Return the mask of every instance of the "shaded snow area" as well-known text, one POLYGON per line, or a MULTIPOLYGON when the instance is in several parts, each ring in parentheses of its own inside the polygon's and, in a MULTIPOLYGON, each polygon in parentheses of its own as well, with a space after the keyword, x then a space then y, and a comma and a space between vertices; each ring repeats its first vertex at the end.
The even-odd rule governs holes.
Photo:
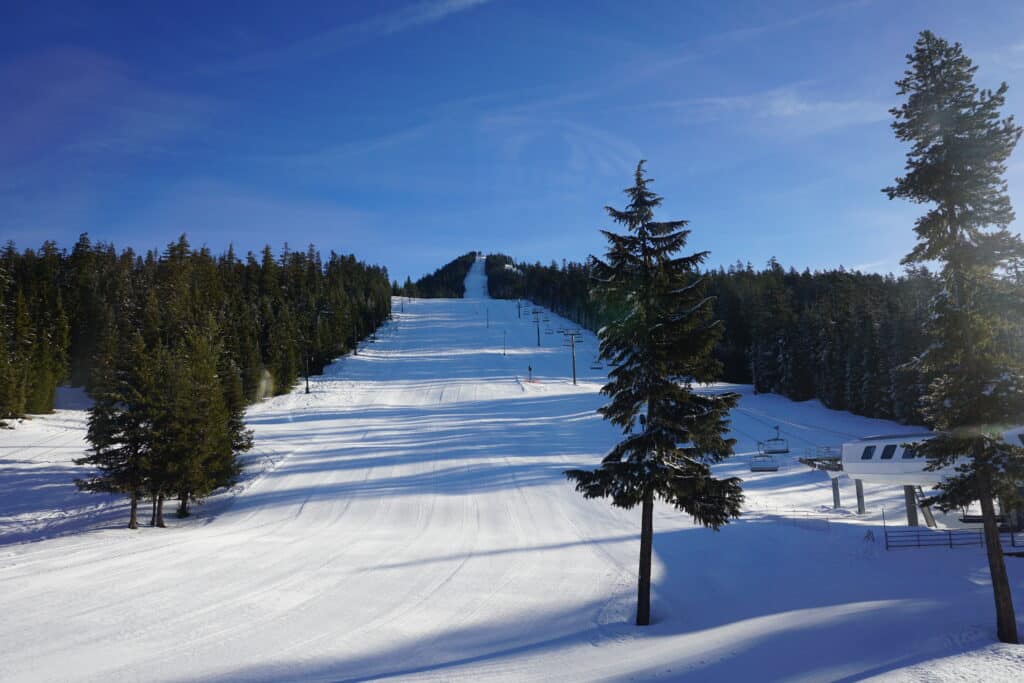
MULTIPOLYGON (((667 505, 656 508, 653 626, 633 627, 639 513, 584 499, 563 479, 563 469, 596 465, 618 434, 595 414, 604 370, 591 369, 596 339, 587 333, 579 350, 580 385, 571 385, 569 352, 541 321, 541 349, 529 314, 518 319, 516 302, 488 300, 481 260, 468 277, 466 300, 408 300, 377 338, 312 379, 312 394, 294 393, 263 402, 248 412, 257 439, 243 484, 214 496, 185 523, 170 517, 171 528, 127 530, 124 501, 77 493, 71 483, 79 469, 70 461, 85 449, 82 404, 0 430, 0 681, 546 680, 843 681, 1024 681, 1024 648, 995 643, 993 602, 982 548, 884 551, 880 514, 903 524, 901 489, 867 486, 868 515, 856 517, 852 483, 843 482, 844 510, 832 511, 829 480, 794 462, 805 450, 863 436, 912 429, 732 387, 745 394, 733 422, 739 455, 718 469, 747 479, 748 513, 718 533, 696 527, 667 505), (778 424, 793 449, 777 473, 750 474, 747 456, 778 424)), ((1024 614, 1024 559, 1007 558, 1020 617, 1024 614)))

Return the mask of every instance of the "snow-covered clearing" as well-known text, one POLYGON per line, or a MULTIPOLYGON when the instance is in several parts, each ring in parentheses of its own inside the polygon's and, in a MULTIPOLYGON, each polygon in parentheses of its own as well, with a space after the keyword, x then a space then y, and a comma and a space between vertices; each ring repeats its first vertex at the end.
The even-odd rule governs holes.
MULTIPOLYGON (((571 385, 568 350, 542 328, 540 349, 529 314, 518 320, 515 302, 487 300, 480 261, 475 264, 464 300, 410 300, 374 342, 312 379, 312 394, 297 392, 256 405, 248 412, 258 446, 248 458, 250 475, 236 490, 215 496, 189 521, 170 520, 173 528, 127 531, 125 503, 73 491, 74 458, 85 447, 82 407, 25 421, 0 438, 0 680, 188 681, 427 679, 679 679, 714 681, 960 680, 1019 681, 1024 677, 1024 648, 995 644, 992 598, 982 548, 885 551, 881 544, 881 510, 902 523, 902 492, 897 488, 867 487, 868 516, 832 512, 829 479, 791 461, 777 473, 750 474, 743 454, 720 468, 745 478, 750 512, 718 533, 699 528, 665 505, 655 515, 654 625, 643 629, 632 626, 640 513, 581 498, 561 476, 566 467, 593 466, 618 434, 596 415, 602 371, 589 369, 596 340, 589 334, 579 352, 580 386, 571 385), (538 383, 526 382, 529 364, 538 383)), ((736 388, 746 394, 733 420, 741 455, 779 426, 796 451, 876 433, 911 429, 736 388)), ((1007 558, 1019 609, 1024 606, 1024 559, 1007 558)), ((844 505, 855 506, 852 483, 843 481, 844 505)))

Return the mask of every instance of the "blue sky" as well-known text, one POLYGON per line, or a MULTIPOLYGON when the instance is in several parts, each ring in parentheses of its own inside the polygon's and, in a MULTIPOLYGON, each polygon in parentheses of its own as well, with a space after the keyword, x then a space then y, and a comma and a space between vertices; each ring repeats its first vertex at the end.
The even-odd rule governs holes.
MULTIPOLYGON (((711 250, 714 264, 777 258, 787 266, 894 271, 913 242, 912 223, 922 208, 888 200, 879 190, 902 170, 905 150, 892 136, 887 109, 898 102, 894 85, 918 31, 926 28, 964 44, 983 86, 1011 85, 1005 114, 1024 115, 1024 2, 773 2, 424 0, 417 2, 192 3, 8 3, 0 27, 0 237, 27 248, 50 238, 69 248, 80 233, 140 250, 162 247, 182 232, 215 250, 315 245, 386 265, 394 278, 416 277, 467 250, 502 251, 525 260, 579 259, 603 251, 604 204, 620 205, 637 160, 644 157, 665 201, 662 218, 690 218, 693 248, 711 250)), ((1024 156, 1017 152, 1007 173, 1014 204, 1024 213, 1024 156)))

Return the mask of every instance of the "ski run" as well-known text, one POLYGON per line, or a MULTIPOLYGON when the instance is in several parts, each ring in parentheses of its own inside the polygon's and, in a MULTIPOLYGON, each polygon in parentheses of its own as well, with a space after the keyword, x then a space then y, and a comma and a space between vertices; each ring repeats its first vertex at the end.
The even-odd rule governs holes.
MULTIPOLYGON (((666 505, 655 508, 653 623, 645 629, 633 626, 640 512, 582 498, 563 477, 564 469, 594 466, 619 434, 596 414, 606 370, 595 368, 596 338, 587 332, 577 350, 578 385, 572 385, 569 349, 512 301, 490 300, 480 259, 467 278, 466 299, 395 300, 393 320, 355 355, 339 359, 304 389, 257 404, 247 414, 256 439, 242 483, 209 499, 188 521, 169 517, 170 528, 126 530, 126 501, 76 492, 73 481, 83 470, 71 461, 85 451, 86 399, 68 389, 56 414, 22 421, 0 439, 0 681, 360 681, 365 680, 1024 681, 1024 647, 997 644, 984 548, 884 550, 882 523, 905 525, 901 487, 866 485, 867 514, 856 515, 852 480, 842 479, 843 507, 834 511, 828 476, 797 463, 797 455, 874 434, 914 433, 917 429, 728 386, 744 395, 731 420, 738 454, 717 469, 744 478, 745 514, 718 533, 698 527, 666 505), (778 472, 750 473, 749 456, 778 424, 792 447, 778 472)), ((1017 597, 1024 595, 1024 559, 1006 559, 1017 597)), ((952 514, 938 517, 940 527, 960 524, 952 514)), ((571 325, 551 314, 550 328, 571 325)))

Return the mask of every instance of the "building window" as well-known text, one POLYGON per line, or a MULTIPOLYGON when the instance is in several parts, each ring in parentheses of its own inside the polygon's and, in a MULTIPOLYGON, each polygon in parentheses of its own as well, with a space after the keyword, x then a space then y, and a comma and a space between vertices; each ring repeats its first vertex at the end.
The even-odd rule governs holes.
POLYGON ((902 455, 902 459, 912 459, 917 457, 915 446, 911 445, 905 448, 902 455))
POLYGON ((863 451, 861 459, 864 460, 870 460, 873 456, 876 448, 874 445, 865 447, 864 451, 863 451))
POLYGON ((889 444, 884 447, 881 455, 881 459, 887 460, 892 459, 898 446, 894 444, 889 444))

